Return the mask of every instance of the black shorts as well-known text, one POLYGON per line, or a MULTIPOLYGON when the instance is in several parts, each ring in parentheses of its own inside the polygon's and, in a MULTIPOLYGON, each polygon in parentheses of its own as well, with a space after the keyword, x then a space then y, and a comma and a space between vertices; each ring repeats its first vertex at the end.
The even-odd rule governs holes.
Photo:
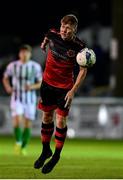
POLYGON ((66 108, 64 107, 66 102, 65 99, 65 97, 67 93, 70 89, 64 89, 55 87, 50 85, 43 81, 41 85, 40 92, 40 94, 42 102, 40 100, 38 105, 39 109, 41 109, 46 112, 53 110, 57 109, 56 110, 56 112, 61 115, 66 116, 68 115, 69 109, 67 106, 66 108))

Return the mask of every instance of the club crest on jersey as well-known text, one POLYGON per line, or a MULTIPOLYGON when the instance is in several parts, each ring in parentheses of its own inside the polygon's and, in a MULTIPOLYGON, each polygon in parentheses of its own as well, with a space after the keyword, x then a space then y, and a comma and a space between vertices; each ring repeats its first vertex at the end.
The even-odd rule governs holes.
POLYGON ((75 51, 73 50, 68 50, 67 53, 68 56, 71 57, 75 57, 75 51))

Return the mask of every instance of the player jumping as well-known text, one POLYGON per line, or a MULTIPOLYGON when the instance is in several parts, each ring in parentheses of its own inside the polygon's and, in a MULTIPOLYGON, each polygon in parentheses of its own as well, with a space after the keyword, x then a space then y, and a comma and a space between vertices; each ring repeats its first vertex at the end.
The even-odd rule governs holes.
POLYGON ((42 73, 41 66, 37 63, 31 60, 30 61, 32 49, 29 45, 24 45, 20 48, 19 53, 19 60, 11 62, 7 67, 5 72, 4 74, 3 83, 7 93, 11 94, 11 108, 13 120, 14 131, 16 142, 15 147, 15 151, 16 155, 21 153, 25 155, 26 153, 25 147, 29 141, 31 133, 31 121, 35 120, 36 106, 36 90, 40 88, 42 77, 42 73), (20 125, 20 124, 21 119, 24 123, 24 127, 23 132, 20 125), (9 80, 10 76, 12 80, 12 87, 9 80))
POLYGON ((81 83, 85 78, 87 72, 87 68, 80 67, 80 69, 76 80, 74 84, 73 68, 76 62, 76 55, 81 49, 85 48, 85 44, 76 37, 77 26, 78 24, 78 20, 75 16, 70 14, 65 16, 61 19, 61 23, 60 32, 56 31, 55 29, 51 29, 47 34, 44 39, 41 45, 42 50, 45 51, 48 44, 49 44, 48 54, 47 57, 45 70, 43 75, 43 79, 40 91, 41 99, 39 103, 39 107, 43 112, 41 132, 41 138, 43 146, 42 152, 38 159, 35 161, 34 166, 37 170, 42 167, 42 173, 46 174, 50 172, 58 162, 60 158, 60 154, 64 145, 65 137, 66 139, 67 127, 66 122, 72 100, 74 95, 81 83), (54 110, 56 110, 56 117, 55 140, 55 151, 53 155, 50 147, 50 143, 52 135, 54 131, 54 124, 53 120, 54 110), (46 164, 44 164, 46 159, 52 157, 46 164))

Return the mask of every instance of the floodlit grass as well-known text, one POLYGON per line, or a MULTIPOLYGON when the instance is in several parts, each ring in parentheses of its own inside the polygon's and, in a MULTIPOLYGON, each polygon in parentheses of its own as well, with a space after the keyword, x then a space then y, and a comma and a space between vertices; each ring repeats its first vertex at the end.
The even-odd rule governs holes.
MULTIPOLYGON (((9 178, 40 179, 87 179, 95 179, 95 178, 99 179, 110 178, 108 179, 115 178, 123 178, 123 142, 120 140, 94 140, 72 139, 67 139, 59 162, 52 172, 46 175, 42 174, 40 170, 33 169, 33 164, 36 159, 39 155, 41 150, 40 138, 32 138, 29 145, 27 149, 28 151, 28 156, 24 157, 25 156, 16 156, 13 151, 14 141, 13 137, 5 137, 1 136, 0 139, 0 178, 9 178)), ((53 151, 54 149, 54 141, 51 144, 53 151)))

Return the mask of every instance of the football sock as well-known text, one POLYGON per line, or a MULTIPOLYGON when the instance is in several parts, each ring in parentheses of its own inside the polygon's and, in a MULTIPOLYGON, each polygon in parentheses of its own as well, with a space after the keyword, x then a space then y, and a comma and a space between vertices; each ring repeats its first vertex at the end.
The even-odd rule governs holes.
POLYGON ((31 129, 29 128, 24 128, 23 134, 22 137, 22 148, 26 147, 26 146, 28 143, 30 139, 31 135, 31 129))
POLYGON ((43 149, 41 154, 38 159, 34 162, 34 168, 38 169, 42 167, 44 164, 46 160, 47 159, 51 157, 52 156, 52 152, 50 148, 50 143, 52 135, 54 131, 54 124, 53 122, 49 124, 46 124, 42 123, 41 132, 41 138, 43 146, 43 149))
POLYGON ((56 146, 54 155, 56 156, 60 156, 61 151, 64 145, 64 142, 66 138, 67 130, 67 125, 66 127, 61 129, 57 127, 56 126, 55 136, 55 140, 56 146))
POLYGON ((16 141, 16 143, 20 143, 21 145, 22 139, 22 131, 20 127, 14 127, 14 133, 16 141))
POLYGON ((50 147, 50 143, 52 135, 54 131, 54 122, 47 124, 42 123, 41 132, 41 138, 43 146, 43 151, 46 151, 48 149, 49 151, 50 147))
POLYGON ((66 136, 67 129, 67 125, 66 127, 61 129, 57 127, 56 128, 55 135, 55 139, 56 145, 55 152, 52 157, 43 167, 41 171, 42 171, 42 173, 46 174, 50 172, 51 172, 58 162, 60 158, 60 154, 63 147, 66 136))

